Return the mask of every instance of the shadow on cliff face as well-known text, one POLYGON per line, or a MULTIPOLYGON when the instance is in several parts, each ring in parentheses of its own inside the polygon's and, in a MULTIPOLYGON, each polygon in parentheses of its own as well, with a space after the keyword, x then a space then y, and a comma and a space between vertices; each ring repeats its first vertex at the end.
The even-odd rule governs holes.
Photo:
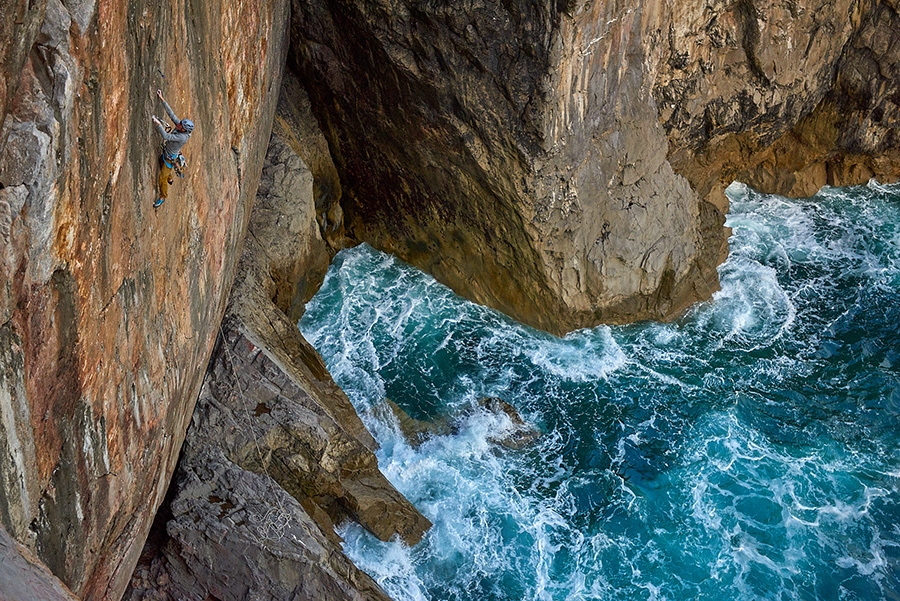
POLYGON ((889 181, 900 175, 900 156, 896 150, 900 56, 895 1, 817 0, 798 9, 795 2, 657 3, 642 0, 507 4, 487 1, 464 9, 446 4, 325 1, 314 3, 293 1, 291 57, 306 82, 344 184, 343 206, 348 233, 427 271, 465 297, 492 306, 525 323, 557 334, 598 323, 671 318, 718 288, 717 267, 727 255, 725 187, 737 178, 766 191, 807 196, 823 185, 863 184, 870 176, 889 181))
MULTIPOLYGON (((279 114, 284 134, 264 194, 313 186, 301 210, 284 226, 303 248, 285 247, 294 259, 247 266, 250 288, 237 288, 226 338, 249 340, 301 390, 314 379, 333 403, 318 416, 343 446, 358 450, 334 464, 298 489, 312 531, 328 536, 328 523, 351 516, 382 532, 415 532, 425 527, 411 510, 405 527, 378 518, 389 502, 362 503, 373 477, 366 438, 310 350, 288 332, 324 268, 349 233, 425 268, 460 292, 555 333, 600 321, 670 316, 716 287, 715 267, 725 254, 721 188, 736 176, 764 189, 804 194, 817 186, 898 175, 900 16, 894 0, 815 2, 799 12, 792 2, 652 6, 640 0, 509 4, 487 2, 468 12, 449 5, 296 1, 291 28, 297 64, 326 137, 304 138, 292 108, 279 114), (287 148, 307 163, 314 177, 302 173, 287 148), (295 355, 278 356, 283 345, 293 345, 295 355)), ((0 353, 4 410, 0 424, 3 525, 84 598, 115 597, 122 591, 174 464, 219 326, 264 156, 287 46, 287 3, 163 3, 39 0, 3 3, 0 14, 0 331, 10 345, 0 353), (156 142, 148 118, 155 105, 151 90, 164 82, 175 105, 200 123, 191 146, 191 175, 163 211, 153 212, 156 142)), ((183 517, 211 512, 239 523, 240 499, 217 493, 200 497, 203 473, 258 496, 269 482, 237 465, 276 470, 307 457, 299 452, 251 460, 245 445, 197 463, 183 517)), ((278 236, 264 229, 282 208, 273 203, 245 244, 251 256, 278 236)), ((265 401, 256 420, 274 419, 265 401)), ((222 534, 208 523, 207 542, 222 534)))
POLYGON ((704 204, 666 161, 667 141, 647 93, 650 74, 646 72, 641 10, 598 2, 571 4, 528 2, 514 8, 490 2, 468 11, 442 5, 415 5, 384 12, 371 3, 349 5, 337 0, 314 4, 294 2, 292 56, 309 85, 316 113, 323 126, 344 183, 344 212, 349 234, 424 269, 465 297, 494 307, 525 323, 557 334, 603 322, 672 317, 717 288, 715 265, 723 258, 727 233, 719 220, 699 219, 704 204))

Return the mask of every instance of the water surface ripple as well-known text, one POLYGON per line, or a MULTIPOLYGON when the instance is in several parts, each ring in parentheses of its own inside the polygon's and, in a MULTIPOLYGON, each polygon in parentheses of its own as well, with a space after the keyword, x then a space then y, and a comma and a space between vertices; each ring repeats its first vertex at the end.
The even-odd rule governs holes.
POLYGON ((379 464, 391 480, 435 525, 415 548, 380 542, 353 524, 341 529, 347 553, 397 600, 766 599, 900 599, 900 291, 900 186, 871 185, 856 188, 825 189, 812 199, 789 200, 731 185, 731 256, 720 269, 722 290, 674 323, 644 323, 577 331, 561 339, 522 326, 491 310, 464 301, 426 275, 365 245, 340 253, 300 324, 381 444, 379 464), (512 451, 490 441, 513 425, 507 417, 477 409, 479 399, 491 396, 506 400, 544 433, 534 446, 512 451), (390 413, 382 409, 387 398, 416 418, 454 425, 416 448, 405 441, 390 413))

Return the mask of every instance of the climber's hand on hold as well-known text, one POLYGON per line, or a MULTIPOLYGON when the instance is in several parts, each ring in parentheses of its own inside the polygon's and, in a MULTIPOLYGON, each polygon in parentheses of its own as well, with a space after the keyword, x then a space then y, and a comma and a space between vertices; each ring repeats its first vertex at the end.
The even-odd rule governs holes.
POLYGON ((162 93, 160 89, 157 89, 156 94, 159 99, 164 102, 165 102, 165 100, 162 93))

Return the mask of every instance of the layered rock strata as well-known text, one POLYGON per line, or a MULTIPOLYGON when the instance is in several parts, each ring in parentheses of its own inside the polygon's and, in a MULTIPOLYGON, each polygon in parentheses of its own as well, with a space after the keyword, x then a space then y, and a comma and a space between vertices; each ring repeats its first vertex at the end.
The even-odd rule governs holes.
POLYGON ((265 153, 287 48, 287 4, 275 2, 127 2, 123 0, 52 0, 29 2, 12 1, 0 8, 0 116, 5 115, 0 142, 0 523, 82 599, 118 599, 125 589, 158 505, 167 489, 223 314, 265 153), (189 165, 186 179, 176 181, 167 204, 154 211, 159 137, 149 117, 163 114, 155 89, 161 87, 177 113, 198 123, 185 151, 189 165))
MULTIPOLYGON (((671 316, 716 287, 715 267, 725 253, 722 187, 736 177, 768 190, 805 195, 820 186, 896 177, 900 89, 900 4, 895 0, 789 2, 721 1, 677 5, 640 0, 413 2, 324 0, 318 3, 295 1, 291 28, 297 64, 329 146, 290 111, 281 112, 282 139, 313 171, 314 207, 289 226, 313 259, 265 267, 260 284, 284 313, 297 317, 332 251, 346 244, 345 234, 394 252, 465 294, 554 333, 602 321, 671 316)), ((0 525, 83 599, 117 598, 125 586, 174 465, 219 327, 268 141, 287 43, 287 3, 174 0, 158 3, 113 0, 13 0, 0 6, 0 525), (199 123, 187 150, 190 171, 161 210, 153 211, 158 139, 148 117, 162 111, 152 93, 161 87, 178 112, 199 123)), ((337 491, 301 504, 318 528, 347 515, 376 524, 357 501, 367 489, 310 464, 310 471, 337 491)), ((325 410, 348 438, 366 448, 366 435, 345 403, 325 410)), ((263 481, 220 462, 210 473, 250 494, 263 481)), ((296 356, 271 361, 312 371, 305 345, 286 342, 296 356)), ((272 189, 308 185, 287 167, 272 189)), ((249 341, 262 326, 250 320, 237 329, 249 341)), ((269 324, 278 337, 294 328, 280 318, 269 324)))
MULTIPOLYGON (((303 304, 319 286, 330 256, 320 232, 334 231, 325 215, 330 204, 314 193, 314 177, 283 136, 291 132, 276 124, 251 217, 248 235, 221 337, 197 405, 173 485, 167 515, 158 526, 166 532, 162 540, 148 544, 148 558, 137 570, 127 597, 131 601, 158 599, 328 599, 388 599, 377 585, 342 554, 333 525, 352 518, 384 541, 396 536, 410 544, 416 543, 431 524, 380 474, 374 453, 377 446, 344 394, 332 380, 322 360, 285 313, 303 304)), ((307 108, 282 97, 275 122, 311 119, 307 108)))
POLYGON ((427 270, 465 296, 493 306, 529 324, 555 332, 611 321, 672 317, 694 300, 706 298, 717 286, 716 268, 726 254, 724 187, 736 176, 768 190, 807 195, 820 185, 858 183, 873 175, 887 179, 897 177, 897 5, 893 0, 792 2, 719 1, 692 3, 599 0, 437 3, 328 0, 314 4, 293 0, 293 59, 303 74, 345 185, 343 205, 348 233, 427 270))
MULTIPOLYGON (((346 430, 321 401, 325 382, 312 375, 310 367, 322 377, 324 370, 311 348, 300 367, 295 355, 286 356, 279 333, 264 325, 262 332, 253 330, 278 310, 273 308, 261 321, 248 324, 232 314, 223 325, 223 338, 204 385, 173 484, 172 497, 164 524, 165 538, 156 554, 137 570, 126 598, 131 601, 159 599, 205 600, 211 597, 225 601, 251 599, 389 599, 372 579, 357 569, 341 551, 333 523, 351 516, 384 539, 397 534, 414 542, 429 524, 381 477, 373 454, 365 445, 375 445, 358 420, 346 430), (362 435, 361 440, 349 432, 350 427, 362 435)), ((328 393, 332 404, 346 402, 336 387, 328 393)), ((343 415, 355 418, 352 408, 343 415)))

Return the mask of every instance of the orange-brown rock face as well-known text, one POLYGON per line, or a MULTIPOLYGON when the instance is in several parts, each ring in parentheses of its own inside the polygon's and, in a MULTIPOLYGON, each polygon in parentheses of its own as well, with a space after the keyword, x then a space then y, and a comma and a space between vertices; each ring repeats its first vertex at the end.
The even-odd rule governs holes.
POLYGON ((128 581, 153 515, 168 485, 224 309, 266 149, 286 49, 287 3, 257 1, 227 2, 91 0, 80 2, 48 1, 44 3, 4 2, 0 39, 4 86, 0 98, 7 108, 0 148, 0 521, 12 536, 31 549, 78 595, 87 599, 119 598, 128 581), (160 87, 177 114, 198 124, 184 151, 188 161, 187 177, 175 181, 166 204, 153 210, 160 138, 149 117, 166 115, 154 92, 160 87), (10 26, 7 17, 28 6, 38 9, 40 29, 29 42, 26 24, 10 26))

